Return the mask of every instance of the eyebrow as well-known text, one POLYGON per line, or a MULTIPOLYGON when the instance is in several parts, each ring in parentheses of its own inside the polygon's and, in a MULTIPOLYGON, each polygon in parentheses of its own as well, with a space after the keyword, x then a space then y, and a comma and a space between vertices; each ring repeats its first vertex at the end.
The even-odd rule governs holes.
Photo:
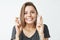
MULTIPOLYGON (((36 12, 36 10, 29 10, 32 11, 36 12)), ((25 12, 27 12, 26 10, 25 12)))

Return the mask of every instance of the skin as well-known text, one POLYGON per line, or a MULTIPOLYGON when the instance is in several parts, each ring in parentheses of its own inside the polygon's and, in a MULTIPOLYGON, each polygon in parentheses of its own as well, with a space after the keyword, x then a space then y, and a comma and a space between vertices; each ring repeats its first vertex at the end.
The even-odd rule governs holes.
POLYGON ((26 25, 23 29, 21 25, 21 24, 18 20, 18 19, 17 17, 15 21, 16 23, 16 28, 15 26, 16 30, 16 39, 14 40, 19 40, 19 37, 18 37, 22 30, 24 31, 22 32, 26 35, 25 36, 29 38, 33 36, 36 30, 37 30, 41 39, 42 40, 48 40, 48 38, 44 38, 44 33, 43 32, 44 28, 42 16, 41 15, 39 21, 40 19, 40 23, 38 20, 37 23, 36 28, 34 24, 34 23, 36 19, 37 16, 36 13, 37 15, 36 11, 33 6, 26 6, 25 11, 24 19, 26 23, 26 25), (20 28, 19 26, 20 24, 20 28))

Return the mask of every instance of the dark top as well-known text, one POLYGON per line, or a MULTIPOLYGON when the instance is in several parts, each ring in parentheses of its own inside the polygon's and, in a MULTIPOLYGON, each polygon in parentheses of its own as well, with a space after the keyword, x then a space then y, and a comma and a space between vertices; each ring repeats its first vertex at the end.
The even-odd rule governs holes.
MULTIPOLYGON (((30 38, 26 37, 24 33, 23 34, 23 30, 20 35, 20 37, 19 35, 20 40, 40 40, 39 33, 38 35, 37 29, 36 31, 32 37, 30 38)), ((44 24, 44 38, 49 38, 50 36, 48 28, 46 24, 44 24)), ((14 25, 12 33, 11 40, 15 39, 16 30, 14 25)))

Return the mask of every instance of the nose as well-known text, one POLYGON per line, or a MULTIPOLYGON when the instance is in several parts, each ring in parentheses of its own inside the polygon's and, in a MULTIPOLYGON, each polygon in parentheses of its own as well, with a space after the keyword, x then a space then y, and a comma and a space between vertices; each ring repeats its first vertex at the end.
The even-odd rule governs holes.
POLYGON ((27 17, 28 15, 30 18, 31 14, 32 13, 28 13, 27 17))

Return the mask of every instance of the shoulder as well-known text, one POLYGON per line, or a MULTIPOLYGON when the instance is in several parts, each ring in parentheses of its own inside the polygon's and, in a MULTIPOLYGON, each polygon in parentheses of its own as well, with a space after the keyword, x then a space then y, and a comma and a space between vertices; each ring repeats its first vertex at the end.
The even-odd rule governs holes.
POLYGON ((48 27, 45 23, 44 25, 44 29, 48 29, 48 27))
POLYGON ((15 31, 16 30, 15 27, 14 25, 12 30, 15 31))
POLYGON ((44 26, 44 36, 45 38, 49 38, 50 36, 48 27, 45 23, 44 26))
POLYGON ((15 39, 16 30, 14 25, 13 27, 12 30, 11 40, 15 39))
POLYGON ((44 32, 48 31, 48 27, 45 23, 44 26, 44 32))
POLYGON ((46 23, 45 25, 44 23, 44 27, 47 27, 46 23))
POLYGON ((44 33, 46 33, 50 30, 48 30, 48 27, 45 23, 44 26, 44 33))

